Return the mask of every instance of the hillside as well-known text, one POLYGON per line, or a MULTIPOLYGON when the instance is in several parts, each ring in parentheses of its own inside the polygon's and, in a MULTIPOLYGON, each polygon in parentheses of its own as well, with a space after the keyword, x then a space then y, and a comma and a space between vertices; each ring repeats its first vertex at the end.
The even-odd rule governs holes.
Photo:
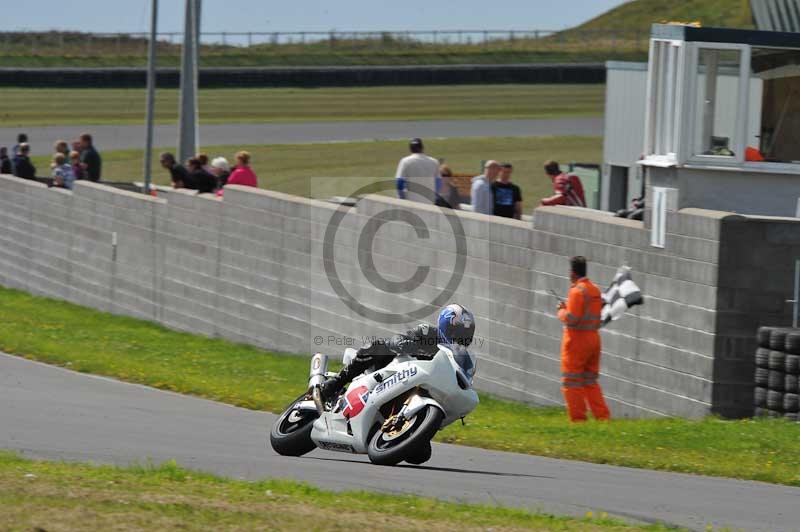
POLYGON ((753 24, 749 0, 677 0, 673 1, 655 0, 633 0, 617 7, 567 32, 586 30, 597 31, 620 30, 642 32, 649 32, 652 23, 676 21, 685 22, 700 22, 702 26, 723 27, 752 28, 753 24))

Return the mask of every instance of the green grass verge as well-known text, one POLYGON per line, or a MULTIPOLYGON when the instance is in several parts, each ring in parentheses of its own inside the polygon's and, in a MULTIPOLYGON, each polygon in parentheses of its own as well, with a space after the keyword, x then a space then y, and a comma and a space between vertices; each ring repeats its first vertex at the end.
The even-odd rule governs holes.
MULTIPOLYGON (((399 159, 408 154, 407 141, 369 141, 361 142, 277 145, 223 146, 203 146, 203 150, 211 156, 223 155, 232 162, 234 152, 240 149, 251 151, 253 167, 259 177, 259 185, 264 188, 295 195, 318 198, 328 198, 334 195, 348 195, 378 178, 393 179, 399 159)), ((541 198, 552 194, 552 183, 543 175, 542 163, 551 158, 564 163, 571 161, 591 162, 602 160, 602 139, 598 137, 511 137, 497 138, 426 139, 426 152, 435 157, 442 158, 458 173, 475 173, 479 171, 481 160, 491 158, 514 163, 513 180, 522 188, 524 213, 530 212, 541 198)), ((142 181, 142 149, 102 152, 104 178, 113 181, 142 181)), ((156 184, 168 185, 170 180, 167 172, 158 166, 157 160, 160 150, 156 148, 153 159, 154 177, 156 184)), ((46 173, 49 166, 49 155, 33 157, 40 175, 46 173)))
POLYGON ((669 529, 658 525, 636 526, 609 519, 606 514, 588 515, 580 520, 494 506, 451 503, 413 496, 376 494, 367 492, 329 492, 294 481, 272 480, 253 482, 226 479, 180 468, 172 462, 154 466, 113 467, 33 461, 0 451, 0 528, 4 530, 210 530, 351 530, 354 522, 369 523, 369 529, 423 530, 428 531, 464 530, 613 531, 661 531, 669 529), (346 522, 340 519, 343 507, 348 512, 346 522))
MULTIPOLYGON (((277 88, 245 89, 204 89, 199 91, 200 122, 204 124, 325 121, 541 118, 580 116, 599 116, 603 112, 605 85, 459 85, 455 86, 429 86, 295 89, 277 88)), ((144 124, 145 110, 145 89, 63 89, 0 88, 0 121, 4 127, 104 124, 144 124)), ((156 122, 173 123, 177 122, 178 89, 158 89, 156 99, 156 122)))
MULTIPOLYGON (((112 315, 64 302, 35 297, 19 291, 0 288, 0 350, 79 371, 100 374, 182 393, 192 394, 248 408, 278 412, 303 390, 307 377, 308 358, 265 352, 249 346, 172 331, 153 323, 112 315)), ((454 425, 441 432, 437 440, 478 447, 650 469, 740 478, 800 486, 800 424, 771 419, 727 421, 714 418, 693 421, 680 419, 615 420, 610 423, 569 424, 561 409, 533 408, 483 395, 479 407, 468 417, 466 426, 454 425)))

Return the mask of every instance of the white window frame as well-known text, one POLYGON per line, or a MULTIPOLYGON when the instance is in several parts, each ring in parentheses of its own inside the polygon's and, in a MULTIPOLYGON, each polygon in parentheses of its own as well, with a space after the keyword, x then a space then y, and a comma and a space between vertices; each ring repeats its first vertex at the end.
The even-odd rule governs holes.
POLYGON ((723 166, 742 167, 745 163, 745 155, 749 101, 751 49, 749 45, 743 44, 700 42, 687 43, 688 67, 692 74, 688 76, 685 88, 688 113, 684 113, 687 118, 683 128, 683 152, 687 156, 682 160, 697 166, 723 166), (734 128, 734 141, 730 148, 734 153, 733 157, 714 155, 695 154, 694 149, 696 141, 695 121, 702 110, 697 108, 697 96, 699 78, 698 71, 700 50, 706 49, 717 50, 732 50, 740 52, 739 84, 737 97, 736 120, 734 128))
POLYGON ((649 65, 647 83, 647 109, 645 119, 645 142, 644 151, 647 162, 663 166, 675 166, 681 159, 681 143, 684 115, 681 111, 684 99, 684 86, 686 77, 685 42, 680 40, 652 39, 649 54, 649 65), (666 94, 660 93, 663 88, 666 94))

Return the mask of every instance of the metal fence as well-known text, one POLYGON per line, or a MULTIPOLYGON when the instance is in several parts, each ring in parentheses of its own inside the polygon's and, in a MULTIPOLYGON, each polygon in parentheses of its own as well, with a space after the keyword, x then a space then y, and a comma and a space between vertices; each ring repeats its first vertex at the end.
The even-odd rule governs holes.
MULTIPOLYGON (((589 50, 599 48, 645 51, 648 45, 649 34, 643 31, 607 30, 469 30, 406 31, 330 31, 326 32, 306 31, 280 32, 205 32, 200 36, 205 52, 234 53, 250 50, 290 51, 299 47, 307 48, 363 51, 390 51, 410 49, 443 49, 460 47, 473 50, 510 50, 568 49, 589 50)), ((73 55, 86 56, 109 55, 137 55, 146 53, 148 33, 13 32, 0 32, 0 55, 73 55)), ((179 53, 183 32, 162 32, 158 34, 160 53, 179 53)))

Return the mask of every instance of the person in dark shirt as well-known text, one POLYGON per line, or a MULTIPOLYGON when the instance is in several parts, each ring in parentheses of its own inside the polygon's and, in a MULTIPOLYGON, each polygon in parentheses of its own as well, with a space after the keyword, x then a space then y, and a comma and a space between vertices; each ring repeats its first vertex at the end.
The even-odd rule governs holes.
POLYGON ((91 181, 96 182, 101 179, 101 167, 102 163, 100 155, 93 146, 92 136, 87 133, 82 133, 79 138, 81 151, 80 160, 86 172, 86 177, 91 181))
POLYGON ((3 146, 5 147, 0 147, 0 174, 12 174, 13 171, 11 159, 9 157, 7 151, 7 147, 3 146))
POLYGON ((173 188, 177 189, 182 188, 195 188, 191 180, 189 173, 185 167, 177 163, 173 154, 168 152, 165 152, 160 155, 160 163, 162 167, 170 171, 172 184, 173 188))
POLYGON ((26 179, 35 179, 36 170, 34 166, 31 162, 28 155, 30 151, 30 146, 26 143, 19 144, 18 152, 13 163, 15 176, 26 179))
POLYGON ((200 193, 213 193, 217 187, 217 180, 216 176, 206 171, 203 164, 202 160, 197 158, 192 158, 187 161, 186 166, 188 170, 190 178, 194 188, 200 193))
POLYGON ((494 205, 493 214, 499 216, 510 218, 521 219, 522 209, 522 202, 521 189, 510 181, 513 167, 510 163, 503 163, 497 180, 492 185, 492 190, 494 201, 494 205))

